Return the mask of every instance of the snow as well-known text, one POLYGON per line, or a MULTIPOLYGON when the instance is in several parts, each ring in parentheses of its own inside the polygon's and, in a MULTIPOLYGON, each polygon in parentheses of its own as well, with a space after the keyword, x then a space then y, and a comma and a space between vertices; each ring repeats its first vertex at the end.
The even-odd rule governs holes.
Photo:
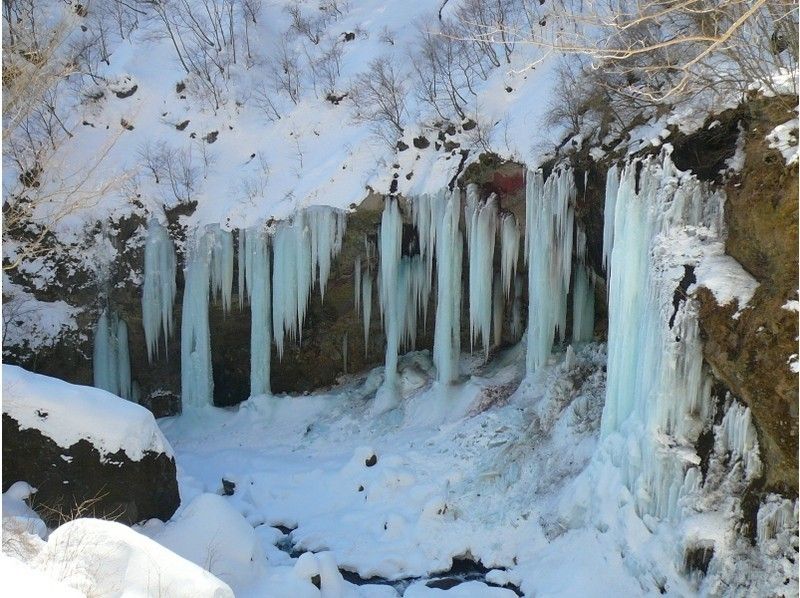
POLYGON ((206 596, 210 598, 232 598, 233 594, 228 586, 201 568, 124 525, 113 522, 87 518, 76 519, 61 526, 52 533, 40 553, 31 562, 32 567, 85 594, 111 597, 168 595, 176 598, 206 596))
POLYGON ((692 293, 696 288, 703 287, 708 288, 712 293, 717 303, 722 306, 728 305, 734 301, 737 301, 737 314, 749 304, 759 284, 734 258, 724 254, 724 243, 718 242, 708 246, 705 253, 695 268, 696 283, 688 290, 692 293))
POLYGON ((133 461, 141 460, 146 452, 164 453, 172 457, 172 449, 157 426, 151 412, 146 409, 100 389, 69 384, 60 380, 29 372, 17 366, 3 365, 3 412, 16 420, 22 428, 39 430, 59 446, 68 448, 83 438, 91 443, 103 457, 121 450, 133 461))
POLYGON ((798 129, 800 129, 800 121, 795 118, 777 126, 765 137, 769 142, 769 147, 773 149, 777 149, 783 157, 788 167, 798 162, 798 129))
POLYGON ((11 596, 39 596, 51 598, 82 598, 84 594, 73 588, 46 575, 22 561, 2 554, 0 558, 0 570, 4 583, 4 592, 11 596))

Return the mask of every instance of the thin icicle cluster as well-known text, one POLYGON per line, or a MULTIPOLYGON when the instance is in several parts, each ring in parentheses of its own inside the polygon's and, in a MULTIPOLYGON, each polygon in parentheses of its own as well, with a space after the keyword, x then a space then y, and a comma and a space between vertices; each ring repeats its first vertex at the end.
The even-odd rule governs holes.
MULTIPOLYGON (((689 258, 662 242, 670 235, 686 227, 715 226, 719 219, 720 196, 711 193, 696 179, 678 171, 665 152, 660 158, 652 157, 627 165, 618 175, 614 170, 609 175, 609 192, 616 192, 616 197, 606 199, 606 206, 614 208, 605 215, 606 223, 613 219, 613 230, 606 229, 606 240, 614 243, 604 251, 610 256, 608 371, 607 391, 601 426, 603 438, 618 432, 628 439, 612 457, 621 467, 639 512, 666 519, 677 516, 681 497, 699 487, 701 476, 699 469, 686 455, 695 455, 694 444, 711 417, 710 380, 703 370, 702 349, 695 304, 690 300, 675 306, 673 296, 683 274, 682 264, 689 258), (663 450, 666 441, 674 450, 663 450)), ((736 431, 743 419, 732 415, 737 424, 730 424, 736 431)), ((741 444, 741 434, 735 433, 736 444, 741 444)))
POLYGON ((251 396, 270 394, 271 350, 272 335, 271 312, 270 252, 266 232, 260 227, 252 227, 240 232, 240 262, 244 277, 243 282, 246 286, 251 306, 251 362, 250 366, 251 396))
POLYGON ((487 356, 491 342, 492 318, 492 291, 495 238, 497 226, 497 198, 493 193, 483 204, 477 197, 477 189, 475 185, 469 185, 467 192, 467 202, 465 208, 465 218, 469 223, 467 227, 469 258, 469 318, 471 347, 481 338, 485 356, 487 356))
POLYGON ((386 337, 385 380, 387 388, 395 386, 397 381, 397 366, 402 324, 403 306, 399 297, 398 286, 402 248, 402 221, 397 201, 393 199, 388 199, 385 206, 382 217, 379 237, 380 255, 379 286, 379 299, 386 337))
POLYGON ((102 313, 98 321, 95 332, 93 360, 93 385, 97 387, 129 400, 133 399, 127 324, 112 311, 110 316, 106 308, 102 313))
POLYGON ((213 404, 213 382, 209 322, 210 274, 214 240, 214 234, 199 230, 189 244, 184 272, 185 285, 183 299, 181 330, 181 377, 182 401, 184 408, 209 406, 213 404))
POLYGON ((370 325, 371 324, 372 300, 373 276, 369 269, 366 269, 361 276, 361 286, 360 290, 361 296, 362 321, 363 325, 364 345, 365 357, 368 353, 370 325))
POLYGON ((142 319, 149 362, 157 354, 160 335, 164 334, 165 350, 173 328, 173 306, 176 294, 176 257, 175 248, 168 232, 157 220, 152 219, 148 227, 144 258, 144 278, 142 302, 142 319))
POLYGON ((229 313, 232 299, 234 259, 234 247, 232 232, 221 229, 219 225, 212 225, 206 228, 211 250, 210 280, 212 295, 215 300, 221 300, 224 314, 229 313))
POLYGON ((559 170, 552 173, 545 182, 542 171, 528 172, 526 184, 526 223, 525 250, 529 269, 528 276, 529 306, 526 370, 529 374, 546 364, 552 350, 555 334, 564 335, 566 327, 567 301, 571 276, 574 217, 573 203, 576 195, 576 189, 572 172, 568 170, 559 170))
POLYGON ((782 532, 791 532, 796 538, 798 523, 798 501, 785 499, 778 495, 774 494, 768 496, 765 502, 761 505, 757 514, 757 541, 762 545, 766 542, 775 538, 782 532))
POLYGON ((273 332, 279 358, 283 356, 285 338, 295 341, 302 341, 302 329, 312 288, 318 281, 322 297, 330 274, 332 259, 341 250, 346 224, 345 214, 327 207, 315 207, 299 213, 291 220, 279 223, 273 236, 273 251, 274 261, 272 286, 273 290, 272 311, 273 332))

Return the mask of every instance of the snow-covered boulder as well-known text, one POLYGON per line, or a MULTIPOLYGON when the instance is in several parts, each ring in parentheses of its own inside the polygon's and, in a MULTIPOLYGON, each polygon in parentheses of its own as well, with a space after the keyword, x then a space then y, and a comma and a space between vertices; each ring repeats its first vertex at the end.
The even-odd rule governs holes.
POLYGON ((169 519, 180 504, 172 450, 149 411, 138 405, 99 389, 69 384, 57 379, 32 373, 18 367, 5 365, 2 370, 3 398, 2 430, 3 434, 2 475, 4 492, 16 482, 25 481, 37 489, 31 503, 49 524, 58 525, 65 515, 74 515, 77 507, 83 504, 85 515, 113 518, 124 523, 132 523, 152 518, 169 519))
POLYGON ((241 514, 229 504, 228 500, 216 494, 201 494, 189 503, 178 515, 174 521, 168 522, 154 538, 158 542, 172 551, 205 568, 222 579, 236 589, 246 585, 256 577, 266 561, 262 548, 253 528, 241 514))
POLYGON ((227 585, 200 567, 165 548, 156 542, 123 525, 113 522, 86 518, 74 520, 61 526, 51 534, 47 543, 30 565, 52 579, 76 589, 88 596, 102 596, 108 598, 127 596, 168 596, 172 598, 231 598, 235 595, 227 585))

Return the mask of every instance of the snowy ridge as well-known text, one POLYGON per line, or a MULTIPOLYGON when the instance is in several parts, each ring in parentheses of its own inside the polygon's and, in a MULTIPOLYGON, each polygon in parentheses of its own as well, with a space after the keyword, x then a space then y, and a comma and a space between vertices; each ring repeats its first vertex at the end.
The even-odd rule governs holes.
POLYGON ((40 431, 60 446, 67 448, 82 439, 87 440, 104 456, 123 450, 131 460, 138 461, 148 452, 163 453, 169 456, 173 455, 172 449, 157 426, 151 412, 144 408, 99 389, 69 384, 57 379, 32 373, 15 366, 3 365, 3 412, 16 420, 23 429, 33 428, 40 431))

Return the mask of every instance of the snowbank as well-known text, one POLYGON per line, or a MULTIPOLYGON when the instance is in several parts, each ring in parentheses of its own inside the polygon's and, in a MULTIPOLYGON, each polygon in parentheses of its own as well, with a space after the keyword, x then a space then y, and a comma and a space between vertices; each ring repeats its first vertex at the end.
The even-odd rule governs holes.
MULTIPOLYGON (((30 564, 50 576, 88 595, 110 598, 121 596, 169 596, 173 598, 227 598, 235 595, 227 585, 203 569, 164 548, 157 543, 121 524, 95 519, 76 519, 60 527, 52 533, 45 547, 30 564)), ((48 593, 32 595, 54 595, 48 593)))
POLYGON ((121 450, 133 461, 140 461, 146 452, 163 453, 172 458, 173 450, 157 426, 151 411, 100 389, 70 384, 57 379, 29 372, 17 366, 2 365, 3 411, 18 422, 21 429, 36 429, 62 447, 68 448, 82 439, 88 440, 102 455, 109 455, 121 450))

